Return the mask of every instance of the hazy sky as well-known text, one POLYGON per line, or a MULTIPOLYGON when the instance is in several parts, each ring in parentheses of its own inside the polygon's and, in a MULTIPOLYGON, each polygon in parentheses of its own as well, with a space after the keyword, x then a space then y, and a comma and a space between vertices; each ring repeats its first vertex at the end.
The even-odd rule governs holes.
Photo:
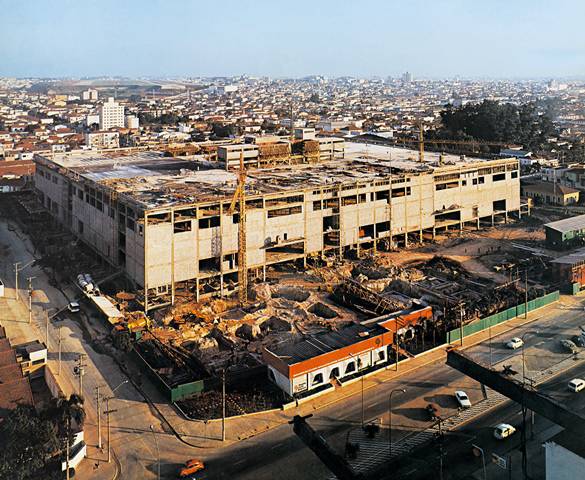
POLYGON ((0 76, 15 76, 189 75, 200 76, 245 74, 279 76, 301 76, 309 74, 371 76, 397 75, 407 70, 419 77, 485 76, 490 77, 554 77, 585 75, 585 0, 352 0, 236 1, 222 0, 0 0, 0 76))

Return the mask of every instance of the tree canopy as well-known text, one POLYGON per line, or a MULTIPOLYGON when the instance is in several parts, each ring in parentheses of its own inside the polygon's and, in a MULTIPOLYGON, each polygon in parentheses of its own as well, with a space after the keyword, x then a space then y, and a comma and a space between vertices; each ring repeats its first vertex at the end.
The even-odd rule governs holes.
POLYGON ((549 108, 543 113, 534 102, 518 105, 507 103, 501 104, 497 101, 485 100, 480 103, 472 103, 456 108, 450 105, 445 110, 441 112, 442 128, 437 132, 439 137, 461 140, 499 141, 520 144, 529 149, 539 149, 547 142, 547 138, 555 134, 549 108))
POLYGON ((52 401, 49 407, 39 413, 31 406, 19 406, 7 416, 0 425, 0 479, 23 480, 30 478, 39 478, 39 472, 43 472, 42 479, 60 478, 60 463, 55 461, 55 455, 65 449, 68 438, 71 445, 73 438, 72 424, 82 429, 85 418, 85 411, 83 405, 83 398, 74 394, 68 398, 64 397, 57 398, 52 401))
POLYGON ((33 407, 27 406, 18 406, 0 425, 0 478, 9 478, 15 480, 23 480, 30 477, 38 471, 44 468, 49 455, 60 448, 57 425, 51 421, 37 414, 33 407))

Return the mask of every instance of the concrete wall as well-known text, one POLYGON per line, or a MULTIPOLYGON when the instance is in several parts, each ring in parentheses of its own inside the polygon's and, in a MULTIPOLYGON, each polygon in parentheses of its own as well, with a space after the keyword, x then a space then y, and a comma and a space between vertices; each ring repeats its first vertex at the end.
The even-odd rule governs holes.
POLYGON ((581 475, 585 470, 585 459, 566 449, 564 447, 553 442, 545 442, 545 456, 546 480, 574 480, 578 478, 582 478, 581 475))

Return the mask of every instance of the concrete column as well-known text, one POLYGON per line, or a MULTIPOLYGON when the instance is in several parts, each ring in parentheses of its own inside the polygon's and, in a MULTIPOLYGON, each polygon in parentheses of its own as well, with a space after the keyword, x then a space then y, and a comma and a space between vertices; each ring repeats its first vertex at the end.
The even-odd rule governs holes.
POLYGON ((494 226, 494 215, 492 212, 491 219, 491 225, 494 226))

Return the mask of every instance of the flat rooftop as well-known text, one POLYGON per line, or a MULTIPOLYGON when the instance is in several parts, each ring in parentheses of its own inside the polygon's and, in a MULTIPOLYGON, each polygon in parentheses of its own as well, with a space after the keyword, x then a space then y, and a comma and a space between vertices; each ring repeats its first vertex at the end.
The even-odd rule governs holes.
POLYGON ((560 232, 565 233, 573 231, 585 229, 585 215, 580 215, 571 217, 548 223, 544 225, 547 228, 555 230, 560 232))
POLYGON ((365 340, 388 332, 388 330, 378 325, 367 327, 361 324, 354 324, 335 331, 322 333, 310 336, 297 343, 291 344, 286 344, 268 349, 273 355, 277 356, 285 363, 289 365, 293 365, 316 357, 357 343, 365 340))
MULTIPOLYGON (((123 155, 118 152, 101 153, 89 152, 56 155, 45 160, 67 169, 73 174, 112 189, 128 197, 145 209, 150 209, 165 206, 231 199, 237 182, 237 173, 227 171, 215 163, 209 162, 202 154, 183 158, 164 157, 162 152, 150 151, 123 155)), ((439 167, 439 153, 425 152, 425 163, 418 162, 418 150, 348 142, 345 146, 345 158, 313 164, 287 165, 264 169, 251 169, 247 171, 246 190, 250 196, 329 186, 362 181, 366 182, 386 178, 391 175, 400 175, 447 170, 490 160, 452 155, 443 155, 443 165, 439 167)), ((493 162, 506 162, 505 158, 493 162)))

